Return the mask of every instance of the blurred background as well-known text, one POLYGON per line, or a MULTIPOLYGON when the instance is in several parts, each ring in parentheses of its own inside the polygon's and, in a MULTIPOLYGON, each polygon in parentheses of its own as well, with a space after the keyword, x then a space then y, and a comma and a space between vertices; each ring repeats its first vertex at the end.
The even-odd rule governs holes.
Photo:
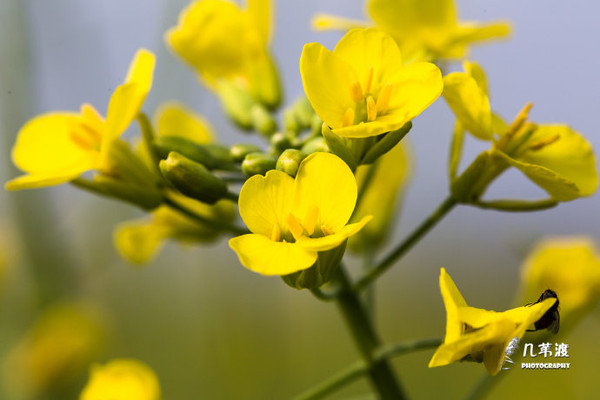
MULTIPOLYGON (((32 328, 44 310, 57 309, 69 316, 75 299, 91 333, 84 338, 74 337, 70 342, 104 343, 92 360, 99 363, 115 357, 134 357, 152 366, 160 379, 164 399, 285 399, 299 393, 360 358, 333 304, 319 303, 309 292, 290 289, 280 279, 261 277, 243 268, 224 240, 208 246, 190 248, 169 244, 151 265, 137 269, 119 258, 112 244, 112 231, 119 222, 144 215, 134 207, 97 197, 66 185, 34 191, 0 192, 0 355, 2 359, 1 399, 76 399, 87 378, 87 367, 74 369, 68 378, 53 379, 49 360, 61 358, 59 349, 41 351, 48 363, 40 366, 33 384, 14 366, 24 339, 36 335, 32 328), (48 386, 47 395, 32 394, 32 385, 48 386)), ((10 162, 10 150, 20 126, 37 114, 54 110, 77 110, 82 102, 90 102, 104 115, 110 94, 124 78, 130 60, 138 47, 146 47, 158 55, 154 84, 143 109, 150 114, 165 100, 178 99, 210 119, 224 144, 247 141, 224 116, 215 97, 198 84, 193 73, 166 49, 162 36, 188 2, 183 0, 132 0, 125 2, 3 0, 0 4, 0 176, 2 183, 18 174, 10 162)), ((459 206, 377 284, 378 322, 385 342, 444 336, 445 315, 438 285, 439 267, 446 267, 470 305, 502 311, 515 305, 521 264, 534 242, 548 235, 586 235, 599 239, 598 194, 541 213, 511 214, 459 206)), ((600 149, 598 118, 600 102, 598 5, 593 0, 529 2, 513 0, 458 0, 457 6, 461 20, 509 20, 514 32, 510 39, 473 48, 471 55, 488 73, 492 108, 510 121, 528 100, 536 103, 530 118, 539 123, 564 122, 585 135, 596 149, 600 149)), ((396 243, 447 197, 446 161, 454 118, 441 98, 415 120, 409 137, 415 156, 415 173, 405 197, 392 243, 396 243)), ((489 398, 587 399, 600 392, 598 373, 600 320, 598 308, 562 340, 570 344, 571 371, 531 371, 514 368, 494 389, 489 398)), ((297 63, 304 43, 317 41, 331 49, 343 34, 312 32, 309 23, 313 14, 321 11, 364 20, 363 2, 306 0, 302 2, 278 2, 273 49, 283 79, 287 105, 303 92, 297 63)), ((411 398, 462 398, 486 372, 480 364, 464 363, 429 370, 427 366, 432 349, 393 360, 411 398)), ((517 173, 507 173, 488 191, 488 198, 540 197, 544 194, 517 173)), ((368 392, 367 382, 359 381, 331 397, 346 398, 368 392)), ((469 139, 463 160, 470 160, 487 145, 469 139)), ((448 71, 461 68, 450 64, 448 71)))

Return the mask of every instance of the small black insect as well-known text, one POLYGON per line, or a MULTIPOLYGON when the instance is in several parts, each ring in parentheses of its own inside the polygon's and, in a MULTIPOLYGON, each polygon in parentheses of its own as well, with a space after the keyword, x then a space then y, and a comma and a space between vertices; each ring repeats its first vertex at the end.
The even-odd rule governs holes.
POLYGON ((558 333, 559 329, 560 317, 558 309, 559 305, 559 300, 557 295, 552 289, 546 289, 542 294, 536 302, 527 305, 531 305, 539 303, 546 299, 551 298, 555 298, 556 302, 552 306, 541 318, 534 323, 535 329, 529 330, 530 331, 535 331, 543 329, 546 329, 555 334, 558 333))

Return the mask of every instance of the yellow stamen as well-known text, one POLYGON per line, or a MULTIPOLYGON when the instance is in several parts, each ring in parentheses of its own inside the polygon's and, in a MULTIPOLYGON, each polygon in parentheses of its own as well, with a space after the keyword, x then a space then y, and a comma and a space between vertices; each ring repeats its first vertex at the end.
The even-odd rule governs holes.
POLYGON ((378 113, 381 114, 385 113, 388 109, 391 95, 391 91, 392 87, 390 83, 386 83, 381 90, 377 99, 377 100, 376 104, 378 113))
POLYGON ((303 236, 304 230, 296 217, 290 213, 287 218, 287 224, 295 240, 299 239, 303 236))
POLYGON ((371 65, 368 70, 367 77, 365 84, 365 93, 369 93, 371 90, 374 72, 374 69, 371 65))
POLYGON ((350 91, 351 97, 354 102, 357 102, 363 99, 364 97, 360 84, 358 81, 353 81, 350 86, 350 91))
POLYGON ((514 135, 523 125, 528 118, 528 114, 533 106, 533 102, 529 102, 522 108, 510 126, 508 130, 507 135, 514 135))
POLYGON ((368 121, 374 121, 377 117, 377 109, 376 104, 372 96, 370 95, 369 95, 366 100, 367 112, 367 117, 368 121))
POLYGON ((309 236, 313 234, 315 229, 318 217, 319 211, 317 207, 313 206, 308 212, 305 218, 305 222, 303 225, 306 232, 309 236))
POLYGON ((280 241, 281 237, 281 230, 278 224, 275 224, 273 227, 271 234, 271 240, 274 241, 280 241))
POLYGON ((345 127, 350 126, 354 124, 355 113, 354 109, 350 108, 348 108, 344 114, 342 122, 342 126, 345 127))
POLYGON ((70 140, 78 146, 85 150, 99 150, 100 145, 101 141, 101 133, 96 131, 94 128, 89 125, 82 122, 75 122, 71 127, 69 135, 70 140))
POLYGON ((325 236, 331 235, 335 233, 335 232, 325 225, 321 225, 321 230, 325 236))
POLYGON ((528 149, 534 151, 540 150, 545 147, 559 140, 561 135, 557 134, 556 135, 543 139, 533 143, 528 146, 528 149))

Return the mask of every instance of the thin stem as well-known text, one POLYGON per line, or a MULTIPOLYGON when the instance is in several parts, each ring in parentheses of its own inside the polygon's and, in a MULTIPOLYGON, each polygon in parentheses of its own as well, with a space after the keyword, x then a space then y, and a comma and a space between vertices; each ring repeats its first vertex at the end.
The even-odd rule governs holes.
POLYGON ((376 359, 373 354, 380 346, 380 341, 376 333, 372 323, 367 313, 356 292, 351 289, 350 282, 343 267, 340 264, 338 280, 341 285, 341 289, 337 298, 337 304, 352 334, 362 356, 363 360, 368 366, 367 373, 372 383, 378 394, 380 399, 385 400, 389 399, 400 400, 405 399, 406 396, 393 372, 390 363, 385 359, 376 359))
POLYGON ((247 229, 243 228, 230 224, 217 220, 212 219, 198 214, 191 210, 185 207, 169 198, 165 198, 164 203, 172 208, 201 223, 205 225, 226 231, 238 235, 250 233, 247 229))
POLYGON ((448 196, 440 205, 436 210, 401 243, 378 264, 367 273, 358 281, 354 285, 354 290, 360 290, 366 287, 381 275, 409 250, 437 224, 458 202, 453 198, 448 196))
MULTIPOLYGON (((368 364, 362 360, 358 360, 348 366, 324 381, 294 398, 294 400, 314 400, 322 398, 332 393, 363 376, 368 370, 368 364)), ((437 347, 442 343, 442 339, 437 338, 435 339, 428 339, 399 343, 384 347, 375 352, 374 359, 381 361, 392 357, 417 351, 437 347)))

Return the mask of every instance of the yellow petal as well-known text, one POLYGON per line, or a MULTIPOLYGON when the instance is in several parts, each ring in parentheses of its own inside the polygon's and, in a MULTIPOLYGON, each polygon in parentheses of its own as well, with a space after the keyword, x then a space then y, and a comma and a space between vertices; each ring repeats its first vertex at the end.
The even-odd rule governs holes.
POLYGON ((564 125, 540 125, 527 143, 533 144, 557 137, 556 141, 539 149, 527 151, 518 155, 516 159, 525 163, 539 165, 547 168, 576 184, 581 196, 587 196, 594 193, 598 185, 598 176, 595 157, 590 143, 579 133, 564 125))
POLYGON ((262 40, 265 45, 270 43, 273 31, 273 27, 272 14, 274 13, 273 0, 248 0, 248 12, 254 22, 254 24, 259 33, 262 40))
POLYGON ((247 234, 230 239, 229 244, 232 249, 237 253, 241 263, 247 268, 255 272, 265 275, 285 275, 302 270, 306 269, 313 265, 317 259, 317 253, 309 251, 295 243, 281 242, 272 241, 268 237, 258 234, 247 234))
POLYGON ((509 164, 515 167, 525 174, 530 179, 548 193, 553 198, 558 201, 567 201, 574 200, 582 195, 576 184, 572 181, 543 166, 522 162, 512 158, 499 151, 495 151, 494 154, 502 158, 509 164))
POLYGON ((53 175, 60 177, 79 174, 84 171, 95 168, 98 164, 98 151, 87 149, 73 141, 72 136, 73 128, 81 122, 81 118, 78 114, 63 112, 41 114, 27 122, 19 132, 12 154, 14 164, 27 173, 44 175, 46 179, 52 179, 53 175))
POLYGON ((324 13, 316 13, 311 19, 311 28, 317 31, 332 30, 348 31, 355 28, 366 28, 370 25, 365 21, 357 20, 346 18, 324 13))
POLYGON ((134 221, 121 224, 115 229, 114 236, 114 244, 118 252, 123 258, 131 263, 139 265, 145 264, 151 262, 159 251, 165 238, 165 232, 154 225, 151 221, 143 222, 134 221))
POLYGON ((97 400, 101 399, 122 400, 160 400, 160 387, 158 379, 152 369, 145 364, 133 359, 114 359, 103 365, 94 365, 92 368, 89 381, 84 388, 80 396, 80 400, 97 400))
POLYGON ((210 143, 214 141, 214 135, 213 130, 208 120, 192 111, 182 104, 174 101, 162 104, 156 112, 156 123, 158 135, 169 136, 175 136, 187 139, 199 144, 210 143))
POLYGON ((510 35, 511 31, 510 23, 506 22, 496 22, 494 23, 486 24, 466 23, 462 24, 455 30, 453 40, 454 43, 463 43, 467 44, 492 39, 497 39, 506 37, 510 35))
POLYGON ((465 73, 460 73, 452 73, 443 78, 444 88, 443 95, 449 106, 463 126, 467 130, 476 137, 483 140, 489 140, 493 139, 491 110, 488 98, 484 91, 478 85, 474 78, 465 73))
POLYGON ((287 224, 287 218, 290 213, 293 202, 294 190, 294 179, 282 171, 274 170, 269 170, 265 176, 255 175, 248 179, 241 189, 238 203, 241 216, 247 227, 254 233, 270 236, 273 230, 274 225, 278 225, 283 231, 287 224))
POLYGON ((304 46, 300 59, 300 69, 304 90, 315 111, 326 124, 333 128, 339 128, 343 126, 343 116, 348 108, 354 109, 354 102, 351 96, 351 84, 359 79, 350 65, 318 43, 309 43, 304 46))
POLYGON ((29 175, 24 175, 8 181, 5 185, 5 190, 14 190, 33 189, 57 185, 68 182, 76 178, 91 168, 78 168, 80 167, 69 170, 57 171, 50 173, 36 173, 29 175))
POLYGON ((325 226, 335 232, 339 231, 348 221, 355 207, 357 196, 357 187, 355 178, 349 167, 338 157, 329 153, 318 152, 310 155, 302 161, 298 170, 295 181, 295 192, 293 214, 302 220, 316 208, 318 212, 317 226, 325 226))
POLYGON ((366 216, 356 223, 346 225, 340 230, 330 235, 318 238, 301 237, 296 244, 309 251, 318 251, 318 252, 330 250, 335 248, 342 244, 347 239, 361 230, 372 218, 371 216, 366 216))
POLYGON ((402 59, 397 45, 391 36, 377 29, 371 28, 369 29, 354 29, 347 33, 338 43, 333 52, 335 56, 339 57, 352 67, 365 94, 369 93, 377 93, 383 85, 391 81, 398 70, 402 65, 402 59), (377 85, 368 90, 366 83, 367 77, 372 74, 372 82, 377 85))
POLYGON ((467 304, 451 277, 447 274, 445 268, 441 268, 439 281, 441 293, 444 303, 446 311, 446 334, 444 342, 446 343, 451 342, 459 338, 463 329, 463 322, 459 319, 458 308, 461 307, 466 307, 467 304))
POLYGON ((399 36, 404 36, 408 33, 417 34, 420 29, 427 28, 440 30, 453 28, 456 24, 456 11, 452 0, 370 0, 368 3, 368 10, 370 15, 377 24, 380 27, 399 36))
POLYGON ((127 77, 124 83, 118 86, 112 95, 108 106, 106 118, 106 131, 103 138, 102 148, 104 148, 123 133, 138 114, 147 95, 151 87, 155 60, 154 55, 147 50, 141 49, 136 54, 130 65, 127 77))

